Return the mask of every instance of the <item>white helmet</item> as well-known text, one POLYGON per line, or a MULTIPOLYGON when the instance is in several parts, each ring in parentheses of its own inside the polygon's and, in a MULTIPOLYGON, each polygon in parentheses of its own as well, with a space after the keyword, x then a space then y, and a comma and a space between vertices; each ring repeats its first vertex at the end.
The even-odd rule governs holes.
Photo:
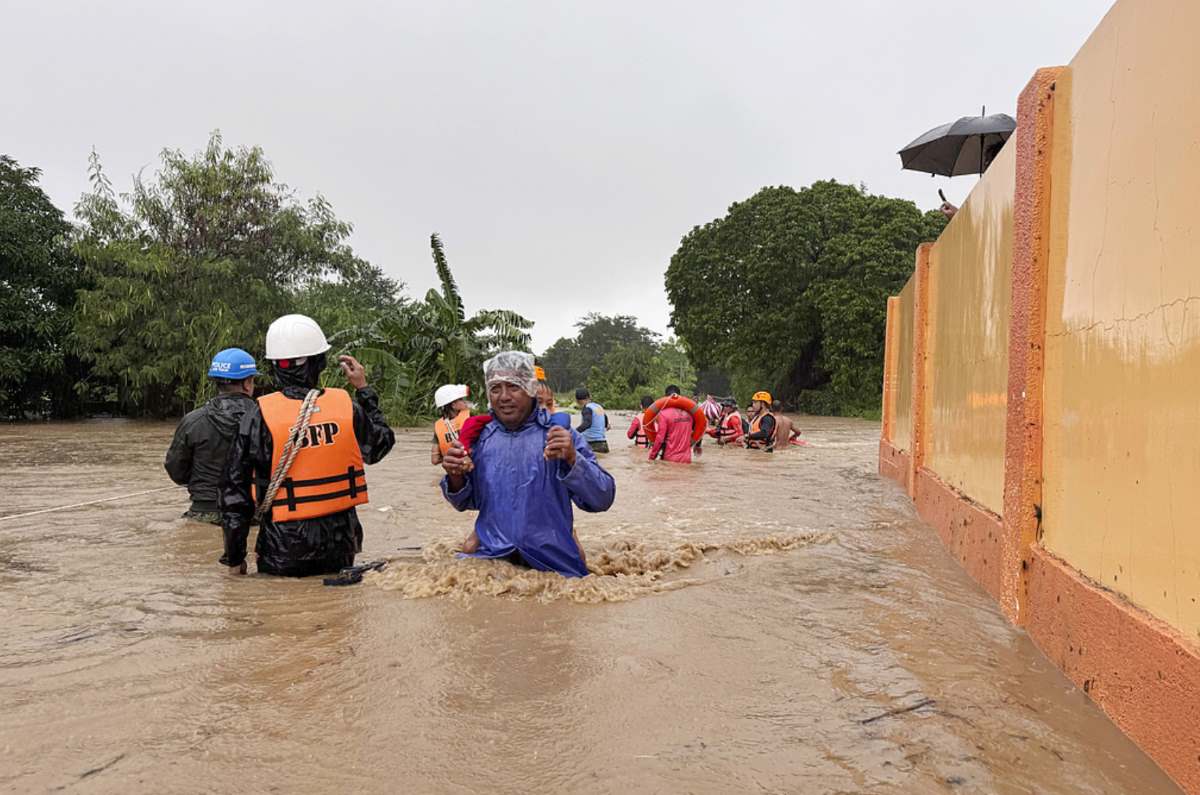
POLYGON ((448 384, 440 387, 435 391, 434 399, 436 407, 441 409, 457 400, 469 397, 469 386, 460 384, 448 384))
POLYGON ((309 317, 299 314, 290 314, 277 318, 267 329, 265 344, 265 358, 269 360, 297 359, 327 352, 331 348, 318 324, 309 317))

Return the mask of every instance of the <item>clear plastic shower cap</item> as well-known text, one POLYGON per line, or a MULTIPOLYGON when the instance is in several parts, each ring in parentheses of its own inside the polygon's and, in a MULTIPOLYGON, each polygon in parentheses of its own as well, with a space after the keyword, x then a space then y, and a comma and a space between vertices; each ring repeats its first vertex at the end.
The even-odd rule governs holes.
POLYGON ((485 362, 483 366, 486 386, 490 388, 491 384, 498 382, 510 383, 521 388, 531 396, 536 396, 538 385, 535 370, 534 358, 532 354, 516 351, 507 351, 498 354, 485 362))

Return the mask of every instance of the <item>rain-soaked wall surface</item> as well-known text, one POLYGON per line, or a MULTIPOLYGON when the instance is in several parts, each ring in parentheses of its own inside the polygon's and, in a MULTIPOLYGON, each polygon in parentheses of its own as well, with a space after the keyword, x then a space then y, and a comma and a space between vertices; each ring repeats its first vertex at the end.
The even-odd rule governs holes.
POLYGON ((1044 433, 1044 545, 1091 578, 1120 593, 1196 641, 1200 636, 1200 377, 1200 221, 1196 210, 1200 181, 1200 56, 1194 41, 1200 26, 1200 4, 1194 0, 1162 0, 1147 3, 1119 2, 1074 60, 1057 86, 1052 157, 1051 239, 1047 286, 1044 433))
POLYGON ((947 483, 999 515, 1003 508, 1005 431, 1015 176, 1015 146, 1011 142, 999 154, 932 249, 930 270, 929 363, 927 370, 928 422, 925 465, 947 483))
POLYGON ((911 278, 899 294, 898 312, 895 324, 896 344, 895 401, 891 408, 893 412, 891 427, 892 437, 890 441, 898 450, 911 451, 912 428, 913 374, 912 370, 914 331, 913 317, 914 313, 915 278, 911 278))
MULTIPOLYGON (((903 472, 887 439, 880 444, 880 471, 902 483, 950 553, 1059 668, 1188 792, 1200 794, 1200 531, 1200 504, 1195 495, 1200 472, 1200 215, 1195 208, 1200 179, 1200 58, 1193 41, 1200 28, 1200 3, 1195 0, 1120 0, 1070 65, 1037 70, 1018 100, 1018 131, 930 253, 930 268, 916 270, 917 311, 909 332, 924 355, 911 396, 911 470, 903 472), (1002 470, 979 455, 983 439, 998 447, 1002 470)), ((906 362, 898 360, 895 381, 904 383, 906 362)))

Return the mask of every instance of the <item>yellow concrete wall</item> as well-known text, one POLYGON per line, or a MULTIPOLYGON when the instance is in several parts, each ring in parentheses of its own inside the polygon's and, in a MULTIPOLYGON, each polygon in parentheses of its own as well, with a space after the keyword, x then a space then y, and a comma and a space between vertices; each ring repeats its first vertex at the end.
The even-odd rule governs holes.
POLYGON ((896 321, 896 354, 894 411, 892 421, 892 437, 889 441, 897 449, 910 452, 912 448, 912 418, 913 380, 912 364, 914 339, 914 305, 916 276, 910 278, 899 295, 898 314, 896 321))
POLYGON ((1003 509, 1004 468, 1014 200, 1016 167, 1015 141, 1009 140, 936 243, 931 254, 929 298, 930 302, 927 383, 927 430, 924 465, 947 483, 999 515, 1003 509))
POLYGON ((1071 64, 1057 85, 1052 156, 1052 213, 1047 295, 1044 442, 1044 545, 1090 577, 1119 592, 1196 640, 1200 635, 1200 53, 1195 40, 1200 27, 1200 0, 1123 0, 1116 5, 1071 64))

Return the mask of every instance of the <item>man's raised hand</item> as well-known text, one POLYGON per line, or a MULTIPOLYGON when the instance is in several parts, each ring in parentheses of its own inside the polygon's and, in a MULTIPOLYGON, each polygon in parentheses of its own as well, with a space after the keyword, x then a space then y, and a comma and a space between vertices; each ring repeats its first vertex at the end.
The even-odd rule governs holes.
POLYGON ((447 474, 453 477, 463 476, 466 472, 469 460, 469 455, 461 443, 456 440, 445 453, 443 457, 442 465, 447 474))
POLYGON ((346 377, 351 386, 356 390, 364 388, 367 384, 365 368, 355 357, 348 355, 342 355, 338 357, 340 368, 346 377))
POLYGON ((571 433, 566 429, 559 426, 554 426, 548 431, 544 457, 548 460, 562 460, 570 467, 574 465, 576 457, 576 452, 571 433))

